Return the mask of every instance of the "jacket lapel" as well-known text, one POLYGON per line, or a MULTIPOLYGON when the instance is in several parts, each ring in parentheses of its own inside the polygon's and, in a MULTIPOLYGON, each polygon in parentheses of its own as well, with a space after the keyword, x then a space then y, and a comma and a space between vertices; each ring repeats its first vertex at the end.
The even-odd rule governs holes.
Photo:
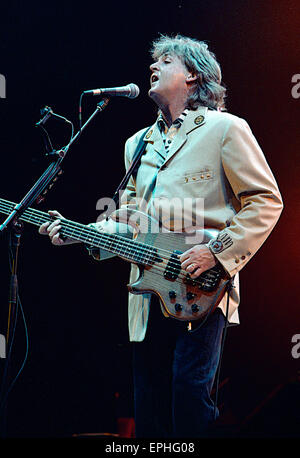
MULTIPOLYGON (((162 165, 166 164, 179 150, 184 144, 187 140, 188 134, 195 129, 205 124, 205 120, 207 111, 207 107, 200 106, 196 111, 190 110, 187 115, 182 125, 175 136, 170 147, 168 155, 162 165)), ((165 147, 157 122, 155 123, 148 132, 145 136, 144 140, 147 142, 152 144, 154 149, 159 153, 163 152, 165 147)))
POLYGON ((153 147, 157 152, 161 152, 164 148, 164 144, 161 133, 160 132, 157 123, 155 123, 150 129, 144 138, 144 141, 153 145, 153 147))
POLYGON ((190 110, 187 115, 182 125, 179 129, 171 144, 168 154, 164 163, 165 164, 169 162, 171 158, 175 155, 186 142, 188 137, 188 134, 195 129, 203 125, 205 122, 207 107, 201 107, 195 111, 190 110))

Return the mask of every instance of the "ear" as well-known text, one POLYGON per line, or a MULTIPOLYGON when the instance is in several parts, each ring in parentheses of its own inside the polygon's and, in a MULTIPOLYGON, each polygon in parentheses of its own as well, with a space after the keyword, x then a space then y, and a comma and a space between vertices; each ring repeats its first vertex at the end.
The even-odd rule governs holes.
POLYGON ((189 73, 186 78, 186 82, 189 83, 196 81, 197 77, 197 75, 189 73))

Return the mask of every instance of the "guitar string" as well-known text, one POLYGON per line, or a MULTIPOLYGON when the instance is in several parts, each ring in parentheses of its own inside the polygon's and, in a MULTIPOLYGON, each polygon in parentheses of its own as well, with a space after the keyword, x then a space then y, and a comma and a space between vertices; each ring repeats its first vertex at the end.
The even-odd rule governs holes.
MULTIPOLYGON (((131 243, 119 236, 117 241, 113 240, 114 234, 108 234, 102 233, 93 228, 88 228, 82 227, 81 231, 78 227, 70 225, 68 220, 64 219, 62 222, 62 228, 70 238, 80 236, 83 242, 92 244, 95 242, 101 242, 104 249, 110 249, 114 252, 125 257, 131 256, 134 261, 138 261, 147 264, 151 261, 156 261, 156 254, 154 251, 152 246, 143 245, 138 242, 131 241, 131 243), (93 232, 93 236, 89 235, 93 232)), ((48 215, 42 217, 32 214, 31 216, 27 216, 27 210, 21 218, 39 226, 43 222, 49 221, 48 215)), ((167 258, 165 258, 166 262, 167 258)))
MULTIPOLYGON (((191 277, 187 277, 186 274, 181 272, 181 268, 178 273, 178 267, 179 267, 178 263, 174 263, 166 258, 164 258, 166 262, 168 262, 167 266, 164 266, 164 268, 160 268, 160 266, 151 266, 161 271, 165 271, 172 274, 172 266, 176 269, 173 273, 176 273, 177 278, 185 279, 191 282, 195 286, 199 285, 199 287, 204 285, 202 280, 202 282, 198 280, 191 277)), ((142 247, 142 250, 148 249, 147 257, 149 258, 148 262, 142 259, 145 253, 138 253, 138 257, 136 253, 135 255, 134 261, 139 262, 143 264, 149 264, 150 259, 149 255, 149 247, 153 250, 152 246, 143 245, 139 242, 132 242, 129 244, 127 240, 123 239, 121 242, 121 244, 125 245, 127 251, 129 245, 131 251, 132 247, 136 250, 137 245, 134 246, 133 244, 139 243, 140 247, 142 247)), ((26 213, 31 212, 36 219, 39 214, 38 221, 34 221, 36 225, 41 224, 41 222, 49 221, 47 214, 35 209, 31 209, 24 212, 24 216, 26 217, 26 213), (34 215, 35 212, 37 215, 34 215)), ((68 229, 69 222, 73 223, 78 234, 82 236, 82 232, 91 232, 90 228, 85 229, 85 228, 82 224, 83 231, 78 231, 77 226, 81 226, 81 224, 77 223, 64 219, 64 224, 68 229)), ((101 233, 93 229, 96 232, 94 237, 99 238, 100 235, 100 240, 107 234, 101 233)), ((8 200, 7 203, 8 207, 11 207, 12 205, 8 200)), ((29 222, 33 222, 31 217, 27 217, 29 222)), ((161 249, 159 250, 164 251, 171 255, 172 253, 165 250, 161 249)), ((126 257, 126 253, 123 253, 123 258, 126 257)), ((155 263, 155 258, 151 260, 155 263)), ((118 253, 117 252, 121 257, 122 253, 118 253)), ((6 203, 5 202, 2 198, 2 202, 6 203)), ((74 229, 72 233, 74 235, 74 229)), ((117 245, 120 245, 119 241, 117 245)), ((119 238, 120 240, 120 235, 119 238)), ((116 250, 119 251, 121 250, 116 250)), ((132 258, 132 253, 131 256, 132 258)))
MULTIPOLYGON (((110 234, 102 233, 94 228, 88 227, 82 224, 71 221, 64 218, 65 219, 61 219, 64 225, 69 226, 73 226, 77 233, 82 234, 88 235, 89 232, 94 232, 94 236, 102 236, 108 239, 114 236, 114 234, 110 234)), ((24 213, 30 212, 37 214, 35 216, 45 220, 42 222, 51 222, 51 218, 48 214, 32 208, 25 211, 24 213)), ((143 249, 153 249, 152 245, 143 244, 140 242, 129 241, 123 238, 123 242, 129 244, 135 243, 137 248, 141 247, 143 249)), ((12 211, 14 206, 11 202, 0 199, 0 204, 2 200, 2 202, 6 203, 10 207, 9 211, 12 211)), ((165 252, 167 255, 171 255, 171 252, 162 248, 159 248, 161 252, 165 252)), ((120 238, 123 237, 118 234, 116 235, 120 238)), ((28 217, 30 221, 32 219, 28 217)), ((74 234, 74 232, 71 233, 74 234)))
MULTIPOLYGON (((102 233, 93 228, 87 228, 86 226, 64 219, 61 224, 69 230, 68 236, 72 237, 77 235, 82 236, 89 236, 85 241, 91 243, 96 240, 97 241, 104 242, 106 248, 112 248, 113 243, 117 249, 117 245, 121 245, 123 249, 135 252, 135 257, 137 257, 136 250, 140 250, 138 261, 142 261, 142 257, 146 255, 146 265, 148 257, 153 263, 156 259, 156 254, 152 246, 140 242, 130 241, 121 237, 118 233, 117 238, 118 236, 119 241, 113 240, 114 234, 108 234, 102 233), (94 231, 94 237, 91 241, 90 233, 94 231), (105 243, 105 238, 109 243, 105 243)), ((162 258, 168 261, 169 267, 173 267, 178 271, 179 263, 175 261, 163 256, 164 251, 168 256, 172 256, 172 252, 165 250, 162 248, 158 248, 162 258)), ((34 217, 38 217, 43 220, 38 223, 49 221, 49 216, 39 210, 31 209, 31 212, 34 217)), ((32 218, 28 216, 29 222, 32 222, 32 218)), ((30 210, 27 210, 23 213, 27 214, 30 210)), ((8 206, 11 203, 7 202, 8 206)), ((123 253, 117 253, 121 255, 123 253)), ((124 254, 126 256, 126 251, 124 254)))
MULTIPOLYGON (((120 253, 115 247, 117 254, 124 257, 128 256, 127 252, 129 246, 129 254, 132 256, 131 250, 135 251, 133 260, 147 265, 151 261, 155 262, 156 258, 156 254, 153 250, 153 247, 139 242, 129 241, 126 239, 119 240, 123 237, 118 236, 118 240, 117 245, 122 245, 120 246, 127 251, 120 253), (142 259, 145 255, 145 251, 149 251, 146 254, 146 258, 142 259), (138 247, 141 253, 136 253, 138 247)), ((85 235, 89 235, 89 233, 95 231, 93 240, 86 240, 85 242, 93 243, 98 238, 102 243, 101 239, 105 238, 109 240, 111 245, 116 242, 110 239, 115 235, 102 233, 93 228, 86 228, 85 226, 66 219, 62 219, 62 225, 67 229, 73 231, 67 235, 70 236, 76 236, 76 232, 80 236, 85 235), (81 230, 77 228, 81 226, 81 230)), ((192 282, 196 287, 199 282, 199 287, 203 283, 198 280, 188 277, 180 270, 178 273, 179 263, 171 261, 173 252, 159 248, 157 250, 161 252, 163 251, 171 255, 171 259, 165 258, 161 256, 168 264, 163 268, 157 265, 151 267, 154 268, 159 269, 160 272, 165 271, 172 274, 172 267, 173 269, 173 273, 177 275, 177 278, 186 279, 192 282)), ((28 219, 29 222, 37 225, 49 221, 49 216, 47 214, 35 209, 29 209, 24 212, 24 217, 28 219), (34 223, 31 217, 25 215, 30 212, 35 219, 34 223)), ((3 199, 1 199, 2 202, 7 204, 6 211, 11 211, 13 206, 10 202, 3 199)))
MULTIPOLYGON (((45 214, 45 217, 41 218, 36 218, 38 217, 34 216, 34 222, 30 217, 26 217, 26 210, 23 215, 22 215, 20 219, 26 221, 24 222, 29 222, 37 225, 41 223, 41 221, 47 220, 45 214)), ((190 310, 185 308, 181 310, 180 318, 177 314, 177 318, 184 321, 191 320, 192 318, 188 312, 190 310)), ((10 212, 11 208, 10 209, 8 205, 5 209, 1 204, 1 200, 0 203, 0 212, 4 210, 10 212)), ((153 273, 157 275, 161 275, 161 271, 163 271, 163 269, 156 269, 153 273)), ((170 305, 171 305, 171 311, 173 306, 174 308, 174 304, 170 304, 169 305, 165 304, 168 310, 170 309, 170 305)), ((198 318, 193 311, 194 315, 193 319, 198 319, 198 318)), ((203 314, 203 309, 199 311, 201 311, 201 314, 203 314)), ((170 310, 169 313, 174 314, 174 311, 170 312, 170 310)))
MULTIPOLYGON (((123 239, 116 244, 121 246, 123 249, 123 254, 120 250, 115 248, 114 251, 121 256, 128 258, 128 254, 130 254, 131 259, 139 263, 149 265, 150 260, 151 261, 155 262, 156 254, 154 253, 155 257, 153 257, 151 252, 149 252, 149 248, 151 248, 153 253, 153 247, 145 245, 147 252, 145 260, 145 248, 142 247, 142 253, 141 250, 137 254, 136 252, 137 242, 133 242, 130 244, 127 243, 127 240, 123 239), (128 246, 130 253, 126 253, 128 250, 128 246), (134 255, 133 257, 132 251, 135 251, 134 255), (124 252, 124 246, 125 244, 125 251, 124 252), (152 260, 151 258, 152 255, 152 260), (148 262, 147 260, 148 257, 148 262)), ((42 222, 49 221, 47 217, 42 214, 42 218, 35 215, 29 216, 31 217, 27 216, 28 211, 25 211, 23 215, 20 219, 27 221, 36 225, 40 225, 42 222)), ((93 243, 96 239, 107 238, 105 233, 100 233, 95 229, 91 229, 84 232, 88 232, 95 231, 95 236, 92 242, 90 241, 88 242, 93 243)), ((170 261, 166 267, 163 262, 164 268, 162 268, 159 266, 151 266, 153 267, 161 272, 167 271, 171 274, 170 261)), ((62 220, 64 226, 68 229, 68 225, 69 221, 67 220, 62 220)), ((178 278, 185 278, 184 276, 177 272, 178 278)), ((76 231, 72 230, 71 235, 76 236, 76 231)), ((78 235, 82 235, 82 231, 77 230, 78 235)), ((173 263, 174 266, 178 269, 178 265, 173 263)), ((110 241, 110 244, 115 243, 114 241, 110 241)), ((168 260, 166 257, 165 259, 166 263, 168 260)), ((7 206, 7 211, 9 211, 8 208, 7 206)), ((105 245, 104 248, 105 249, 105 245)))
MULTIPOLYGON (((49 221, 49 218, 47 214, 36 210, 35 213, 40 215, 39 217, 35 215, 31 208, 31 214, 34 218, 34 222, 32 221, 32 217, 26 216, 26 213, 30 213, 30 209, 24 212, 20 219, 29 222, 33 224, 40 225, 41 222, 49 221)), ((168 264, 165 269, 160 266, 156 265, 152 265, 152 272, 158 275, 164 274, 168 269, 168 264)), ((188 314, 189 309, 186 310, 186 305, 182 311, 181 309, 181 313, 180 320, 189 320, 192 318, 189 312, 188 314)), ((176 281, 181 280, 184 282, 188 279, 187 275, 182 273, 181 268, 179 274, 177 271, 177 276, 176 281)), ((202 285, 203 287, 203 282, 201 283, 196 279, 189 278, 191 281, 193 286, 198 286, 200 290, 202 285)), ((9 214, 12 209, 8 202, 8 206, 6 210, 9 214)), ((65 219, 65 225, 67 229, 69 221, 65 219)), ((170 307, 174 306, 174 304, 168 304, 170 305, 165 304, 165 306, 170 307)), ((197 319, 199 317, 194 314, 193 319, 197 319)), ((97 233, 97 237, 105 234, 97 233)), ((173 253, 167 251, 167 250, 162 250, 171 254, 173 253)), ((0 212, 1 210, 1 198, 0 200, 0 212)), ((201 310, 201 314, 204 312, 201 310)), ((187 308, 189 305, 187 303, 187 308)))
MULTIPOLYGON (((153 247, 151 246, 144 245, 138 242, 133 242, 129 243, 125 240, 120 241, 120 236, 118 236, 119 240, 117 245, 121 245, 124 250, 124 245, 127 252, 129 247, 129 253, 132 260, 132 248, 135 252, 133 261, 139 262, 147 265, 151 261, 155 262, 156 259, 156 253, 153 252, 153 247), (136 254, 136 248, 140 248, 140 253, 136 254), (145 250, 149 250, 146 254, 146 258, 142 259, 145 254, 145 250), (155 256, 154 258, 150 256, 152 252, 155 256), (139 243, 139 246, 136 244, 139 243)), ((172 267, 174 272, 178 277, 181 273, 181 267, 178 273, 179 263, 173 262, 170 259, 164 258, 168 263, 165 270, 169 273, 172 273, 172 267)), ((31 212, 36 219, 38 217, 32 213, 35 213, 41 216, 34 224, 40 224, 45 221, 49 221, 47 214, 33 209, 32 208, 31 212)), ((77 230, 77 234, 82 235, 83 232, 88 233, 92 231, 89 227, 85 230, 78 231, 77 226, 81 226, 77 223, 71 222, 75 227, 76 231, 74 229, 70 235, 75 235, 75 233, 77 230)), ((93 241, 100 236, 100 242, 106 235, 105 233, 101 233, 95 230, 95 236, 93 241)), ((126 252, 120 253, 120 249, 115 249, 118 255, 122 255, 128 259, 128 256, 126 252)), ((68 230, 68 225, 70 226, 70 221, 65 219, 63 224, 68 230)), ((199 282, 195 279, 190 278, 192 277, 188 277, 189 281, 198 283, 199 282)), ((29 222, 32 222, 32 217, 27 217, 29 222)), ((110 245, 115 242, 110 240, 110 245)), ((183 273, 183 278, 188 278, 183 273)), ((26 217, 28 210, 24 212, 26 217)), ((12 205, 8 201, 8 206, 12 205)), ((91 244, 91 239, 87 241, 91 244)), ((166 250, 160 249, 160 251, 168 251, 166 250)), ((168 254, 172 254, 170 251, 168 254)), ((110 238, 112 236, 110 233, 110 238)), ((85 229, 84 227, 81 228, 85 229)))

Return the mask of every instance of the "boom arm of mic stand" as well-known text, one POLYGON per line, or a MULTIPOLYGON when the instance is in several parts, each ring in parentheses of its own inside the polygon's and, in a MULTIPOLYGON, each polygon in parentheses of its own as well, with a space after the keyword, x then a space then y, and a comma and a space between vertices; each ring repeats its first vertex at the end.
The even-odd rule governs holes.
POLYGON ((59 151, 56 153, 61 157, 65 157, 67 153, 69 148, 74 142, 76 140, 79 138, 82 132, 99 111, 103 111, 106 107, 110 100, 107 96, 106 98, 104 98, 97 104, 97 108, 84 124, 81 128, 71 140, 67 146, 63 148, 59 151))
POLYGON ((25 210, 40 196, 55 179, 61 171, 61 164, 67 153, 71 145, 78 139, 82 132, 99 111, 103 111, 109 102, 109 98, 105 98, 98 103, 96 109, 77 133, 71 140, 67 146, 58 151, 51 153, 56 158, 49 166, 22 200, 21 202, 16 205, 14 209, 6 219, 0 226, 0 233, 3 232, 14 219, 20 217, 25 210))

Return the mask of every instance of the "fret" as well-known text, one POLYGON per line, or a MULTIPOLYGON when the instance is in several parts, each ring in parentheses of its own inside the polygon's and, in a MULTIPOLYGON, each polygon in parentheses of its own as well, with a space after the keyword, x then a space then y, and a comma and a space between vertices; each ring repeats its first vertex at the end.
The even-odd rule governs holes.
POLYGON ((137 253, 137 251, 136 247, 132 247, 131 252, 131 257, 134 261, 142 263, 140 259, 140 255, 141 254, 137 253))
POLYGON ((118 254, 122 254, 122 247, 123 246, 119 247, 120 243, 120 239, 119 241, 118 238, 114 235, 115 240, 116 238, 115 242, 114 251, 115 252, 118 254))
MULTIPOLYGON (((111 246, 113 242, 112 238, 106 237, 106 240, 103 241, 102 248, 108 250, 106 251, 111 251, 111 246)), ((104 238, 103 236, 102 238, 104 238)))
POLYGON ((28 217, 28 222, 31 222, 31 219, 32 215, 31 213, 28 217))
POLYGON ((63 222, 62 223, 62 231, 64 236, 69 236, 67 237, 73 238, 71 237, 75 234, 74 233, 75 228, 71 229, 70 229, 66 227, 65 226, 63 222))
POLYGON ((150 262, 150 257, 153 256, 153 253, 151 252, 152 250, 148 248, 147 248, 143 251, 147 251, 146 252, 144 259, 146 265, 147 264, 150 262))

